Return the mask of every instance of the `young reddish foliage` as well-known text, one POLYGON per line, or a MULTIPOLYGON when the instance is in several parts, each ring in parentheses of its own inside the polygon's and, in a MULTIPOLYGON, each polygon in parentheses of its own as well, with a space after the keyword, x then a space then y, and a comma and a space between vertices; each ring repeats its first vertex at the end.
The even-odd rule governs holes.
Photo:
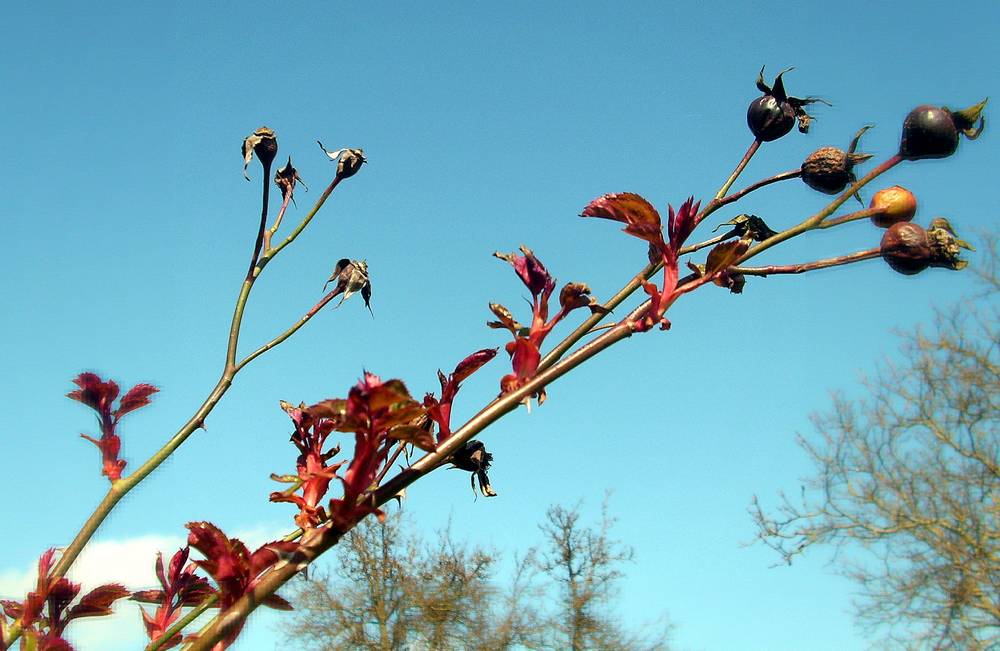
POLYGON ((328 465, 329 461, 340 451, 339 446, 324 450, 326 440, 337 424, 337 420, 323 416, 324 410, 323 403, 310 408, 303 405, 294 407, 282 401, 282 406, 293 421, 295 429, 290 439, 300 452, 296 462, 297 475, 281 477, 272 475, 277 481, 301 482, 302 496, 287 491, 275 492, 270 495, 271 502, 292 502, 301 510, 295 517, 296 524, 303 529, 317 526, 327 519, 326 511, 320 504, 339 468, 344 462, 328 465))
MULTIPOLYGON (((131 599, 135 601, 157 604, 157 609, 151 617, 144 608, 139 607, 150 641, 157 641, 179 617, 181 608, 185 606, 193 607, 199 604, 208 596, 216 592, 205 578, 195 575, 195 563, 187 563, 190 547, 184 547, 173 555, 168 569, 165 573, 162 554, 158 553, 155 567, 157 577, 162 589, 132 592, 131 599)), ((168 649, 182 643, 182 635, 178 632, 159 648, 168 649)))
POLYGON ((643 282, 642 287, 650 298, 650 304, 644 315, 635 323, 634 330, 640 332, 649 330, 656 325, 668 330, 670 323, 663 317, 666 311, 679 294, 677 287, 679 276, 678 262, 681 248, 697 224, 697 216, 700 202, 695 203, 693 197, 689 197, 675 213, 673 206, 668 206, 667 241, 663 237, 661 219, 655 208, 637 193, 618 193, 605 195, 594 200, 580 214, 584 217, 597 217, 626 223, 624 231, 648 242, 650 246, 649 258, 663 264, 663 282, 660 288, 650 282, 643 282))
POLYGON ((113 482, 120 478, 126 462, 118 457, 121 445, 120 437, 115 432, 121 417, 150 403, 150 397, 159 390, 150 384, 138 384, 131 388, 120 400, 117 409, 113 409, 113 404, 119 393, 119 386, 112 380, 103 381, 97 374, 84 372, 72 381, 80 388, 71 392, 66 396, 88 406, 97 413, 100 425, 101 437, 97 440, 85 434, 80 435, 96 445, 102 454, 102 474, 106 476, 113 482))
MULTIPOLYGON (((217 584, 219 593, 219 606, 224 614, 235 602, 253 589, 259 581, 261 574, 297 549, 299 543, 280 541, 269 542, 251 553, 241 540, 228 537, 216 526, 208 522, 191 522, 186 525, 189 530, 188 544, 203 554, 206 559, 193 562, 208 573, 217 584)), ((280 610, 291 610, 292 606, 284 599, 276 594, 272 594, 262 604, 280 610)), ((242 628, 242 621, 223 640, 216 648, 220 651, 228 647, 236 638, 242 628)))
POLYGON ((72 646, 62 637, 66 627, 73 619, 108 615, 112 613, 111 606, 116 600, 129 596, 129 591, 120 584, 105 584, 85 594, 76 605, 69 607, 80 591, 81 586, 64 578, 54 578, 50 576, 55 550, 50 548, 39 557, 38 572, 35 590, 29 592, 23 603, 5 599, 0 604, 8 617, 21 620, 25 644, 33 643, 38 650, 63 651, 72 651, 72 646))
POLYGON ((428 417, 438 425, 437 443, 441 443, 451 436, 450 420, 451 416, 451 407, 463 380, 494 358, 498 349, 494 348, 480 350, 468 356, 458 364, 452 374, 446 377, 442 371, 438 370, 438 376, 441 387, 441 399, 436 398, 429 392, 425 397, 423 403, 428 417))
MULTIPOLYGON (((560 311, 549 320, 549 300, 555 288, 556 283, 544 266, 527 247, 520 246, 523 255, 496 253, 493 255, 510 263, 519 277, 532 294, 532 324, 526 329, 513 319, 510 311, 502 305, 491 303, 490 308, 499 321, 487 322, 488 327, 508 329, 514 337, 514 341, 508 343, 504 349, 511 356, 513 373, 504 376, 500 381, 501 395, 515 391, 534 377, 541 359, 540 348, 544 340, 558 322, 567 316, 571 311, 580 307, 587 307, 593 312, 607 312, 590 294, 589 287, 583 283, 569 283, 560 291, 560 311)), ((545 398, 544 388, 533 395, 541 404, 545 398)))
MULTIPOLYGON (((297 462, 298 476, 272 477, 279 481, 302 482, 303 492, 301 496, 288 491, 271 493, 270 501, 295 503, 301 509, 295 520, 303 528, 315 527, 329 519, 335 526, 348 527, 369 513, 383 514, 377 508, 360 498, 375 485, 379 471, 383 468, 391 448, 398 443, 410 443, 429 451, 435 449, 434 441, 427 428, 419 426, 428 419, 426 410, 411 397, 404 384, 398 380, 381 381, 378 376, 365 372, 364 377, 349 392, 347 399, 329 399, 309 407, 290 408, 286 403, 282 404, 297 427, 291 438, 301 452, 297 462), (350 462, 327 463, 339 452, 339 446, 328 450, 323 449, 326 439, 332 431, 355 433, 355 449, 350 462), (344 489, 343 498, 330 500, 327 512, 319 505, 334 478, 340 479, 344 489), (345 463, 347 468, 343 475, 336 474, 345 463)), ((475 369, 470 367, 466 375, 475 369)))
POLYGON ((342 404, 342 418, 336 430, 355 433, 355 448, 353 456, 341 480, 344 488, 343 498, 330 500, 330 517, 335 527, 347 527, 369 514, 374 513, 381 519, 385 515, 376 507, 360 498, 374 486, 376 477, 386 460, 390 449, 398 440, 425 446, 426 449, 434 450, 433 440, 428 436, 424 439, 416 430, 427 433, 416 425, 426 414, 424 408, 412 398, 401 380, 382 381, 379 377, 366 371, 363 378, 350 390, 346 401, 328 401, 342 404))

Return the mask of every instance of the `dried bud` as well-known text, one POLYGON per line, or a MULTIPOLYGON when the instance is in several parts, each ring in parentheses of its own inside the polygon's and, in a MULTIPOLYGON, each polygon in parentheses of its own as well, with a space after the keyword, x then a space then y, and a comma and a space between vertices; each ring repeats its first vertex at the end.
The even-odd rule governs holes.
POLYGON ((907 275, 916 274, 930 266, 959 270, 967 266, 967 262, 959 258, 960 249, 973 249, 967 243, 957 237, 947 220, 943 218, 934 218, 927 230, 911 222, 900 222, 892 225, 888 228, 881 241, 880 248, 882 257, 895 271, 907 275))
POLYGON ((308 189, 302 181, 296 169, 292 166, 290 156, 288 162, 276 172, 274 179, 275 184, 281 189, 283 199, 292 195, 295 187, 297 183, 302 183, 304 188, 308 189))
POLYGON ((244 158, 244 176, 248 181, 247 168, 255 153, 265 170, 269 171, 278 149, 274 131, 263 125, 243 141, 242 150, 244 158))
POLYGON ((978 138, 984 127, 984 119, 981 114, 987 102, 985 98, 982 102, 960 111, 952 111, 945 107, 938 107, 927 105, 918 106, 907 115, 904 122, 899 153, 903 158, 910 160, 948 157, 956 151, 960 132, 970 139, 978 138))
POLYGON ((800 132, 807 134, 812 117, 806 113, 803 107, 814 102, 827 102, 815 97, 800 98, 787 96, 783 83, 782 76, 793 68, 787 69, 778 74, 772 88, 766 84, 763 77, 764 67, 762 67, 755 85, 764 95, 751 102, 747 115, 748 126, 758 141, 767 142, 775 140, 789 133, 797 119, 800 132))
POLYGON ((327 151, 320 141, 317 141, 319 145, 331 160, 338 161, 336 178, 340 179, 349 178, 358 172, 363 164, 367 162, 362 149, 343 148, 335 151, 327 151))
POLYGON ((608 314, 609 310, 600 305, 594 297, 590 295, 591 289, 584 283, 567 283, 560 291, 559 299, 561 308, 566 312, 582 307, 588 307, 592 313, 608 314))
POLYGON ((881 211, 870 218, 877 227, 886 228, 895 223, 908 222, 914 217, 917 206, 916 198, 909 190, 897 185, 878 191, 871 200, 869 207, 881 211))
POLYGON ((354 293, 360 290, 363 299, 370 312, 371 285, 368 274, 367 263, 363 260, 350 260, 345 258, 338 261, 331 275, 324 286, 324 293, 329 283, 336 281, 337 285, 333 291, 334 295, 342 292, 343 295, 337 307, 354 293))
MULTIPOLYGON (((871 158, 871 154, 865 154, 855 153, 861 135, 872 126, 868 125, 861 129, 855 136, 846 152, 834 147, 824 147, 815 151, 806 158, 801 167, 801 178, 809 187, 826 194, 839 194, 849 185, 857 181, 852 169, 855 165, 871 158)), ((860 203, 860 196, 855 195, 860 203)))
POLYGON ((494 303, 490 303, 489 308, 500 321, 488 321, 487 326, 494 329, 506 329, 516 336, 525 329, 521 324, 514 319, 509 309, 500 304, 494 303))

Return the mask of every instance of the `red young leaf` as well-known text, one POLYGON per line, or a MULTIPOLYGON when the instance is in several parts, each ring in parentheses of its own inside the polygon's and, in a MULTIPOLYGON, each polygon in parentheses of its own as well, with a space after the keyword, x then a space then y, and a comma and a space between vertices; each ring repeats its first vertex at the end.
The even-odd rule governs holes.
POLYGON ((119 391, 118 385, 112 379, 105 382, 95 373, 84 372, 72 381, 80 388, 69 393, 67 397, 81 402, 102 414, 109 414, 111 403, 117 398, 119 391))
POLYGON ((523 255, 512 253, 508 254, 495 252, 494 256, 510 263, 519 277, 536 299, 544 291, 551 291, 554 286, 554 281, 544 266, 531 250, 522 245, 520 249, 523 255))
POLYGON ((50 633, 39 639, 37 647, 38 651, 75 651, 73 647, 64 639, 61 636, 50 633))
POLYGON ((626 224, 625 232, 654 244, 662 243, 662 228, 661 219, 657 211, 646 199, 635 193, 626 192, 622 193, 607 194, 592 201, 582 212, 581 216, 603 218, 621 222, 626 224))
POLYGON ((150 396, 160 390, 149 384, 140 383, 131 388, 122 398, 117 409, 114 413, 115 418, 117 419, 130 412, 140 408, 150 403, 150 396))
POLYGON ((94 589, 85 595, 78 604, 71 608, 67 616, 67 621, 78 617, 101 616, 112 614, 111 605, 117 600, 130 596, 130 591, 120 584, 106 584, 94 589))
POLYGON ((460 383, 484 365, 493 359, 498 352, 498 348, 487 348, 475 352, 463 359, 456 367, 450 378, 451 382, 456 383, 460 383))
POLYGON ((131 593, 130 600, 142 603, 157 604, 162 603, 166 595, 165 590, 142 590, 131 593))
POLYGON ((700 204, 700 202, 695 203, 693 197, 689 197, 680 207, 676 214, 671 206, 668 206, 669 213, 668 224, 668 229, 670 244, 676 254, 682 246, 697 224, 696 219, 700 204))
POLYGON ((17 601, 3 599, 5 600, 0 600, 0 606, 8 618, 15 619, 20 618, 23 612, 22 605, 17 601))

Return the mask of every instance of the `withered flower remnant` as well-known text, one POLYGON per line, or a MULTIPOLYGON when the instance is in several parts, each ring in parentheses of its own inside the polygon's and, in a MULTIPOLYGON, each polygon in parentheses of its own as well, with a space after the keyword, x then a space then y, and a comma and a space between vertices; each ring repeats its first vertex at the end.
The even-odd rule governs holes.
POLYGON ((244 140, 242 147, 242 152, 244 159, 244 176, 249 181, 247 170, 249 164, 255 153, 265 170, 269 170, 278 150, 275 132, 266 126, 262 126, 244 140))
POLYGON ((274 183, 278 186, 282 193, 283 198, 292 196, 296 185, 300 182, 307 191, 309 189, 302 180, 298 173, 297 169, 293 167, 289 156, 287 164, 275 172, 274 183))
MULTIPOLYGON (((854 166, 871 158, 871 154, 855 153, 861 136, 873 125, 867 125, 857 132, 850 144, 849 148, 846 152, 838 148, 832 147, 823 147, 810 154, 803 163, 801 167, 801 178, 809 187, 826 194, 837 194, 843 191, 848 185, 856 182, 856 177, 853 171, 854 166)), ((861 203, 860 195, 855 193, 855 198, 861 203)))
POLYGON ((454 453, 450 460, 454 467, 472 473, 469 479, 475 494, 475 481, 478 477, 480 492, 487 497, 493 497, 498 495, 492 488, 487 473, 492 464, 493 455, 486 451, 485 445, 481 441, 475 440, 470 440, 461 448, 454 453))
POLYGON ((761 242, 777 234, 776 232, 769 228, 765 221, 761 218, 755 215, 749 214, 740 214, 728 221, 721 224, 712 231, 717 232, 722 226, 733 226, 733 235, 740 238, 748 238, 754 241, 761 242))
POLYGON ((367 162, 363 149, 357 148, 342 148, 334 151, 330 151, 325 148, 321 142, 316 140, 320 147, 332 161, 338 161, 336 178, 341 179, 350 177, 357 173, 363 164, 367 162))
POLYGON ((367 263, 363 260, 352 260, 344 258, 339 260, 336 264, 333 272, 324 285, 323 292, 330 283, 336 281, 336 285, 333 294, 343 294, 337 307, 353 294, 359 290, 367 308, 373 314, 370 304, 372 292, 371 284, 369 279, 367 263))
POLYGON ((787 96, 782 77, 793 68, 789 68, 781 72, 776 76, 773 87, 766 84, 763 77, 764 67, 762 67, 755 85, 764 95, 752 101, 748 108, 747 117, 748 126, 756 139, 762 142, 771 142, 789 133, 797 119, 799 132, 807 133, 812 117, 803 109, 806 105, 817 102, 828 103, 817 97, 798 98, 787 96))
POLYGON ((945 107, 937 107, 930 105, 921 105, 912 110, 905 118, 902 131, 899 155, 908 160, 948 157, 956 151, 961 133, 971 140, 976 139, 981 133, 984 127, 984 118, 982 114, 988 99, 983 101, 959 111, 952 111, 945 107))

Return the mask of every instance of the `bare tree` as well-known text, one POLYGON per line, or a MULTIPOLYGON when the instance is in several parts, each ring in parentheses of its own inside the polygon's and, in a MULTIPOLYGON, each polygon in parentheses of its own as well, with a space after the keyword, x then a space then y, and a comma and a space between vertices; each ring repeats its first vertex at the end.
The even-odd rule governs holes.
POLYGON ((610 535, 615 519, 611 517, 606 498, 602 506, 600 523, 595 526, 583 526, 580 521, 580 504, 568 509, 558 505, 550 507, 541 528, 545 541, 545 550, 539 559, 539 568, 554 581, 560 600, 560 607, 551 617, 549 648, 578 651, 595 649, 652 650, 667 649, 667 629, 650 637, 628 632, 619 624, 610 607, 617 592, 617 583, 623 576, 622 565, 633 560, 634 550, 610 535))
POLYGON ((338 554, 336 571, 320 572, 300 583, 292 599, 296 609, 285 632, 287 641, 298 647, 314 649, 362 649, 368 651, 526 651, 569 648, 633 651, 666 649, 666 631, 652 636, 628 633, 612 614, 617 581, 623 576, 622 564, 632 559, 632 550, 609 536, 613 522, 605 504, 600 525, 591 528, 581 524, 579 508, 551 507, 543 524, 544 554, 532 548, 514 558, 513 569, 505 582, 496 580, 499 553, 456 542, 447 527, 429 544, 416 535, 404 535, 405 521, 397 514, 380 523, 366 520, 350 533, 338 554), (560 600, 545 600, 546 591, 558 592, 560 600))
POLYGON ((815 463, 816 475, 803 486, 801 499, 783 498, 777 514, 767 514, 755 499, 751 508, 763 541, 780 552, 787 562, 817 543, 837 544, 840 567, 860 585, 862 598, 857 606, 858 621, 885 636, 888 645, 904 648, 1000 649, 1000 329, 1000 309, 996 300, 1000 290, 996 237, 988 237, 986 260, 978 272, 986 282, 986 292, 936 317, 933 328, 904 335, 902 363, 884 365, 877 377, 865 382, 867 399, 854 401, 837 396, 831 414, 813 418, 820 437, 800 442, 815 463))
POLYGON ((410 570, 418 554, 414 541, 403 537, 397 517, 392 517, 382 524, 368 520, 350 531, 338 551, 335 570, 319 570, 311 577, 300 582, 294 596, 296 614, 287 624, 286 637, 302 647, 326 651, 347 648, 369 651, 393 651, 406 648, 415 619, 409 596, 410 570))
POLYGON ((297 610, 285 632, 287 640, 302 648, 331 649, 351 648, 375 651, 434 650, 505 651, 516 648, 535 648, 530 641, 539 635, 535 617, 524 601, 533 594, 531 565, 519 560, 510 588, 500 589, 493 580, 498 553, 456 542, 447 527, 429 544, 416 535, 404 535, 405 521, 398 513, 381 522, 367 519, 349 533, 338 554, 335 571, 321 571, 299 584, 293 598, 297 610))

